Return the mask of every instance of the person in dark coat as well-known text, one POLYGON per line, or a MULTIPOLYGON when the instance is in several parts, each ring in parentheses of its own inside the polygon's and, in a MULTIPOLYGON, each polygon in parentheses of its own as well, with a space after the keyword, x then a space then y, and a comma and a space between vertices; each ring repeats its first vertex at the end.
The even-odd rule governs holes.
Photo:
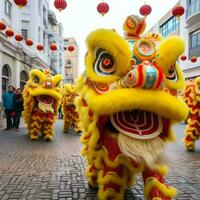
POLYGON ((14 110, 14 95, 13 90, 14 92, 14 88, 13 86, 9 86, 8 88, 8 92, 4 93, 3 96, 3 103, 5 110, 7 124, 7 128, 4 130, 9 130, 13 125, 12 121, 11 117, 12 119, 12 114, 14 110))
POLYGON ((19 87, 16 91, 16 94, 14 96, 14 103, 15 119, 15 124, 17 130, 19 127, 20 122, 21 114, 23 110, 23 98, 22 93, 20 88, 19 87))

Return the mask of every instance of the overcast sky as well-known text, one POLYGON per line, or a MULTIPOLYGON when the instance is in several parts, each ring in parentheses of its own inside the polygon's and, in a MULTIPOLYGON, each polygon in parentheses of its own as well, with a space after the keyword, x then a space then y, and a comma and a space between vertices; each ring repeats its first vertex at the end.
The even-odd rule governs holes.
MULTIPOLYGON (((60 12, 55 9, 53 4, 55 0, 50 0, 50 8, 55 11, 58 21, 62 23, 64 28, 64 37, 74 37, 79 45, 79 73, 83 71, 84 69, 83 63, 85 51, 86 51, 85 46, 85 39, 89 32, 98 28, 104 28, 115 29, 119 34, 123 35, 122 25, 127 16, 131 14, 139 14, 139 8, 143 5, 145 1, 141 0, 104 0, 109 4, 110 8, 109 12, 103 17, 97 12, 96 8, 98 3, 103 2, 100 0, 66 0, 68 5, 64 11, 60 12)), ((147 4, 151 5, 152 9, 152 13, 148 16, 147 21, 148 27, 147 25, 147 30, 153 26, 162 16, 178 2, 177 0, 146 0, 147 4)))

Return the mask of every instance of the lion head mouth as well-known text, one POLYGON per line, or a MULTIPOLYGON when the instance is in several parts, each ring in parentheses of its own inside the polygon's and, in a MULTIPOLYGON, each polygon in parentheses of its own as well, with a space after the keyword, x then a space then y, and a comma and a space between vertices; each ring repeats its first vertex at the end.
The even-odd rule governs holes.
POLYGON ((163 131, 166 132, 167 127, 164 125, 170 120, 167 120, 161 117, 154 113, 136 109, 134 110, 126 111, 122 112, 118 112, 114 114, 111 115, 110 118, 111 123, 114 127, 119 132, 133 138, 138 139, 143 139, 141 140, 147 139, 151 139, 156 137, 160 135, 163 131))
POLYGON ((50 112, 53 113, 54 111, 54 105, 53 105, 55 101, 55 100, 52 96, 48 95, 40 95, 36 97, 37 101, 37 105, 40 110, 46 113, 46 112, 50 112))
POLYGON ((53 104, 54 100, 54 98, 52 96, 48 95, 41 95, 37 97, 37 100, 42 103, 48 105, 49 105, 53 104))
POLYGON ((168 133, 169 125, 169 120, 154 113, 137 109, 132 110, 119 112, 112 114, 109 116, 101 116, 99 119, 99 125, 103 120, 106 129, 109 129, 113 131, 130 137, 136 139, 143 140, 152 139, 158 136, 162 136, 166 137, 168 133))
POLYGON ((169 136, 170 122, 167 118, 161 117, 155 113, 141 110, 137 109, 122 111, 112 114, 99 117, 98 122, 98 128, 102 136, 104 133, 117 134, 117 139, 119 148, 122 153, 135 161, 139 163, 144 163, 148 166, 151 167, 153 163, 164 163, 164 143, 163 139, 169 136))

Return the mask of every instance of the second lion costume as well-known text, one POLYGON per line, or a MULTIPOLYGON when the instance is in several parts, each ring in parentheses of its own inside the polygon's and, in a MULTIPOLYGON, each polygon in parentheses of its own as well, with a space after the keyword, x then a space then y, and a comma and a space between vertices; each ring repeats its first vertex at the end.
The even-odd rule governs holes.
MULTIPOLYGON (((80 96, 76 100, 77 109, 79 113, 83 134, 80 141, 85 145, 81 153, 87 158, 86 174, 90 186, 94 187, 98 186, 98 195, 99 199, 104 200, 112 199, 119 200, 124 199, 124 193, 126 189, 134 184, 134 175, 138 173, 142 173, 144 184, 144 192, 146 199, 162 199, 168 200, 176 196, 176 189, 165 184, 163 176, 167 174, 167 169, 162 159, 165 142, 173 139, 172 124, 184 120, 187 116, 187 108, 184 102, 162 89, 165 87, 175 89, 183 86, 184 80, 179 67, 176 63, 177 59, 184 51, 184 42, 178 37, 172 37, 163 41, 157 50, 152 42, 152 50, 155 56, 147 60, 141 60, 142 56, 137 57, 132 50, 126 41, 114 31, 105 29, 99 29, 89 34, 87 38, 87 44, 88 50, 85 59, 85 63, 86 67, 85 71, 78 81, 76 88, 80 96), (137 58, 137 63, 132 61, 132 57, 137 58)), ((141 41, 141 51, 138 53, 148 53, 148 46, 145 46, 146 42, 141 41)))
POLYGON ((54 118, 57 117, 58 111, 59 106, 61 102, 62 94, 61 86, 62 76, 58 74, 53 77, 48 69, 41 71, 37 69, 30 70, 29 78, 30 77, 25 87, 23 92, 24 104, 24 110, 23 115, 25 122, 27 126, 29 136, 31 140, 38 140, 41 134, 47 142, 53 140, 54 132, 53 128, 54 118))
POLYGON ((195 149, 195 144, 196 140, 198 140, 200 136, 200 111, 199 113, 200 107, 200 77, 199 77, 194 80, 191 80, 187 81, 184 92, 184 99, 187 104, 189 108, 189 114, 187 122, 188 123, 186 127, 185 133, 184 144, 187 150, 190 151, 194 151, 195 149))
POLYGON ((75 103, 74 103, 77 96, 77 95, 74 89, 74 88, 75 87, 70 84, 65 84, 64 87, 64 89, 62 101, 62 108, 64 116, 64 125, 63 130, 65 133, 68 132, 71 127, 78 133, 80 132, 79 121, 79 117, 77 112, 76 111, 75 103))

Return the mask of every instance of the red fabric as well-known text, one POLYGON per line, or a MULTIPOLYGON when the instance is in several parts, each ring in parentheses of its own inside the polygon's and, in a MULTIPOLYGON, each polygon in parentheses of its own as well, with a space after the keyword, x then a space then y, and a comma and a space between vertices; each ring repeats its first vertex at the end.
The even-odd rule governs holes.
POLYGON ((136 82, 136 87, 141 87, 144 81, 143 67, 143 66, 141 63, 139 66, 138 64, 138 68, 137 66, 139 76, 138 77, 139 79, 137 83, 136 82))
POLYGON ((121 154, 121 151, 118 145, 118 143, 117 139, 112 137, 105 133, 103 133, 102 137, 103 145, 106 149, 108 153, 108 156, 111 161, 114 161, 115 160, 117 156, 121 154))
POLYGON ((33 115, 41 117, 39 118, 53 119, 54 119, 54 114, 50 112, 45 113, 45 112, 34 111, 32 114, 33 115))
POLYGON ((120 191, 120 185, 119 185, 115 183, 107 183, 109 184, 105 184, 104 187, 104 191, 106 191, 106 189, 110 188, 114 189, 118 194, 120 191))

